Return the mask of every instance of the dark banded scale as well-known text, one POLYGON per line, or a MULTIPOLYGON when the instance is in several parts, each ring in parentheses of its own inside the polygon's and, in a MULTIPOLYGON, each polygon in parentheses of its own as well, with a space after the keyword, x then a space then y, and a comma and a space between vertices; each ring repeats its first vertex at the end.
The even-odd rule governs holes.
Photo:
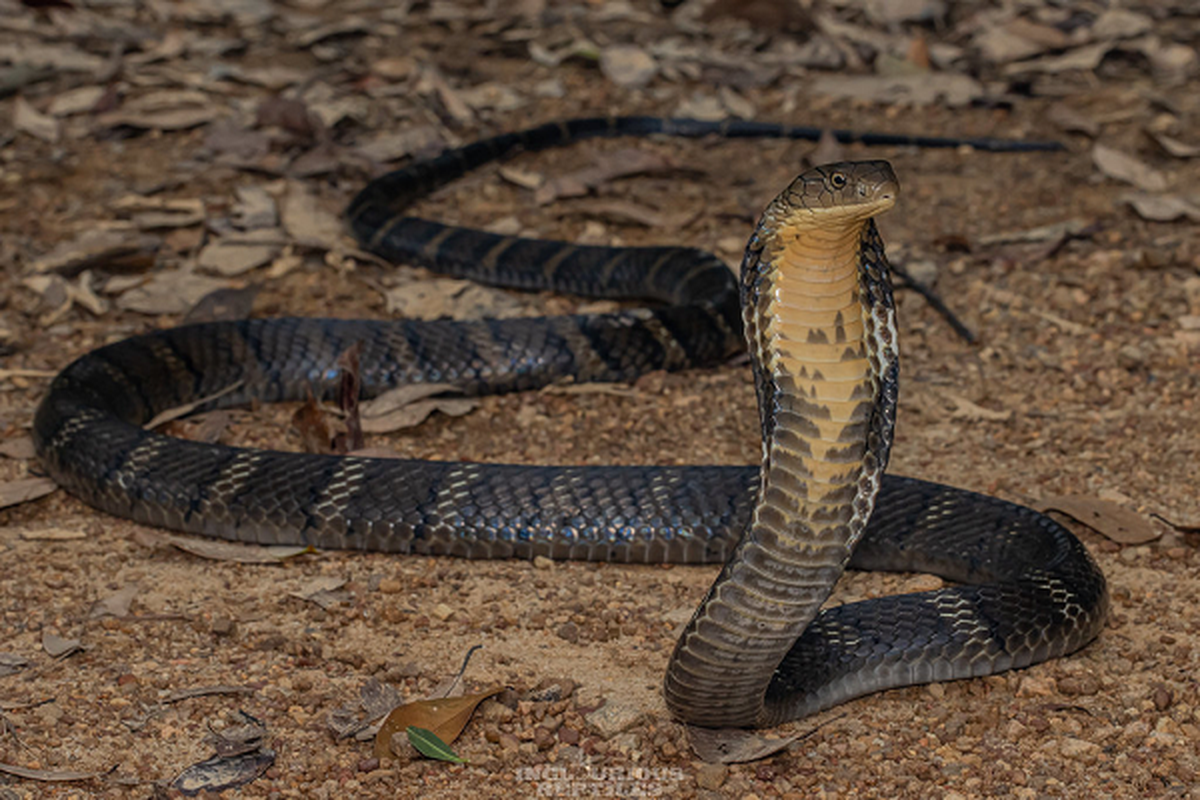
MULTIPOLYGON (((403 216, 405 205, 466 171, 520 149, 533 150, 595 135, 653 134, 818 137, 820 130, 759 124, 620 118, 575 121, 494 137, 393 172, 369 184, 347 208, 348 223, 364 246, 387 258, 500 285, 662 301, 662 306, 603 315, 473 322, 255 320, 180 327, 118 342, 77 359, 55 379, 35 418, 35 441, 44 466, 61 485, 98 508, 139 521, 232 540, 493 558, 515 556, 632 561, 725 562, 724 569, 682 637, 668 668, 665 697, 677 718, 700 725, 766 725, 808 714, 859 695, 892 686, 985 674, 1072 652, 1097 635, 1108 607, 1105 581, 1081 544, 1062 527, 1029 509, 943 485, 884 475, 894 419, 897 354, 888 264, 872 216, 893 203, 897 187, 887 162, 847 163, 808 171, 772 203, 748 245, 740 285, 715 257, 689 248, 609 248, 510 238, 403 216), (338 355, 360 343, 364 395, 407 383, 452 383, 468 394, 528 390, 568 376, 580 381, 629 380, 644 372, 718 363, 747 341, 751 346, 764 433, 763 467, 548 467, 407 461, 266 452, 181 441, 139 427, 161 410, 221 394, 200 409, 332 394, 340 381, 338 355), (817 612, 846 564, 860 568, 929 571, 964 584, 929 593, 878 599, 817 612)), ((1044 143, 916 138, 837 132, 844 141, 1001 149, 1051 149, 1044 143)))

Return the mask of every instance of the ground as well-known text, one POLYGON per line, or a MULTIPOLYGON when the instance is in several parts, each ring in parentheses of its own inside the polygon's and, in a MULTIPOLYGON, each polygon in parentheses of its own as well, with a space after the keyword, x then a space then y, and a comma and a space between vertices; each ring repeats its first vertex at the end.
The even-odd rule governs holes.
MULTIPOLYGON (((448 797, 656 791, 671 797, 1195 797, 1200 763, 1200 509, 1196 394, 1200 381, 1200 197, 1196 197, 1200 21, 1184 2, 1118 11, 983 8, 946 17, 942 4, 828 3, 685 6, 671 13, 652 3, 355 3, 355 16, 320 0, 78 5, 0 0, 0 145, 0 445, 0 482, 40 475, 24 444, 48 375, 102 342, 179 323, 199 288, 259 286, 251 313, 384 317, 396 313, 398 286, 446 286, 411 268, 390 269, 358 253, 344 234, 317 231, 385 161, 540 122, 596 113, 744 116, 855 130, 1060 139, 1065 152, 1014 154, 830 144, 666 139, 588 142, 483 168, 418 205, 432 219, 576 241, 699 245, 735 264, 756 213, 812 158, 889 158, 904 185, 901 203, 879 223, 893 259, 932 283, 979 338, 968 345, 914 293, 899 295, 904 377, 892 470, 1032 504, 1074 494, 1099 511, 1094 526, 1111 529, 1116 505, 1156 539, 1131 545, 1069 522, 1107 574, 1114 603, 1100 639, 1073 656, 1001 676, 879 693, 784 728, 807 737, 753 764, 703 764, 663 705, 658 687, 674 640, 717 568, 500 562, 320 552, 265 565, 201 558, 153 538, 153 531, 95 511, 62 492, 0 510, 0 762, 33 769, 113 772, 91 780, 53 784, 0 773, 0 797, 158 797, 185 767, 213 755, 206 731, 260 719, 276 759, 262 776, 223 797, 448 797), (329 719, 373 678, 419 700, 457 672, 470 648, 481 643, 463 676, 468 688, 509 687, 482 706, 453 747, 469 764, 374 758, 371 743, 333 737, 329 719), (540 197, 532 187, 591 167, 619 174, 635 149, 656 155, 645 176, 600 178, 583 197, 540 197), (266 256, 240 275, 222 275, 206 248, 266 230, 266 256), (70 262, 60 249, 99 229, 134 247, 125 258, 70 262), (942 87, 941 79, 966 79, 932 98, 912 87, 942 87), (891 80, 909 87, 904 97, 877 94, 891 80), (175 694, 203 687, 238 687, 193 698, 175 694), (832 79, 856 74, 877 82, 846 87, 832 79), (55 659, 61 636, 82 649, 55 659), (248 208, 269 209, 264 224, 247 222, 248 208)), ((461 419, 437 414, 417 427, 371 441, 410 457, 537 463, 751 464, 760 453, 749 367, 739 362, 704 372, 651 376, 617 391, 553 391, 487 399, 461 419)), ((295 450, 291 407, 235 411, 223 440, 295 450)), ((932 577, 849 574, 835 602, 938 585, 932 577)), ((487 292, 477 306, 567 313, 592 301, 487 292)))

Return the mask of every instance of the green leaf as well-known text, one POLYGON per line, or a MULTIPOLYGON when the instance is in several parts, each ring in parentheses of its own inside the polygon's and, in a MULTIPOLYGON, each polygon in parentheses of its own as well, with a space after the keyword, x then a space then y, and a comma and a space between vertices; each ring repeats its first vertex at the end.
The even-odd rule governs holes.
POLYGON ((427 729, 410 725, 405 729, 409 741, 416 750, 426 757, 449 762, 466 764, 465 760, 455 754, 447 744, 433 732, 427 729))

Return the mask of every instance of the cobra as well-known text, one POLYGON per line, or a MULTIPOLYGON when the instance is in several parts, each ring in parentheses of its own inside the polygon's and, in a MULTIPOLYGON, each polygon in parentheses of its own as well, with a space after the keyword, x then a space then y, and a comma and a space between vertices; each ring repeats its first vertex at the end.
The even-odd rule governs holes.
MULTIPOLYGON (((807 715, 870 692, 916 683, 983 675, 1071 653, 1097 636, 1109 606, 1105 580, 1082 544, 1063 527, 1028 508, 941 484, 885 475, 895 420, 899 359, 889 267, 873 217, 894 205, 900 189, 890 166, 881 160, 828 165, 804 172, 767 207, 746 248, 740 285, 717 258, 690 248, 605 248, 505 237, 405 216, 403 205, 464 172, 521 146, 532 149, 590 135, 664 130, 669 120, 578 121, 485 140, 384 176, 368 185, 348 207, 349 225, 363 244, 383 256, 503 285, 657 299, 667 305, 601 315, 477 322, 260 319, 179 327, 128 339, 85 354, 59 373, 37 411, 34 432, 39 458, 58 483, 97 508, 141 522, 237 541, 468 556, 725 563, 667 663, 665 701, 676 718, 700 726, 766 726, 807 715), (753 363, 763 439, 760 467, 555 467, 390 460, 253 450, 179 440, 141 427, 163 409, 201 400, 200 408, 301 399, 311 390, 330 396, 339 382, 338 354, 361 344, 364 394, 411 382, 453 383, 466 394, 523 390, 568 376, 581 381, 629 379, 649 369, 677 369, 726 360, 745 342, 753 363), (822 608, 845 567, 935 572, 953 583, 939 590, 822 608)), ((692 122, 669 133, 726 132, 692 122)), ((788 130, 759 128, 752 135, 786 135, 788 130)))

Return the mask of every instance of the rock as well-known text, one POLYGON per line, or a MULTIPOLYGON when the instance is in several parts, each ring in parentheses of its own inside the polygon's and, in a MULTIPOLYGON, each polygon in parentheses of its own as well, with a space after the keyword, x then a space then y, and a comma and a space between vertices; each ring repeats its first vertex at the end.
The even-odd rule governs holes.
POLYGON ((640 88, 645 86, 657 75, 658 67, 653 57, 642 48, 630 45, 615 45, 604 50, 600 58, 600 70, 609 80, 624 88, 640 88))
POLYGON ((456 613, 454 609, 443 603, 437 603, 430 612, 432 616, 444 622, 449 620, 456 613))
POLYGON ((560 626, 556 631, 557 636, 573 644, 578 642, 580 635, 579 626, 575 623, 570 621, 560 626))
POLYGON ((1072 737, 1066 737, 1061 741, 1060 750, 1064 758, 1092 763, 1096 761, 1101 751, 1101 747, 1095 743, 1072 737))
POLYGON ((610 738, 633 727, 642 719, 643 711, 637 707, 622 700, 608 699, 604 706, 586 715, 587 722, 593 726, 603 738, 610 738))
POLYGON ((728 773, 728 767, 723 764, 705 764, 696 770, 695 777, 698 787, 704 789, 715 790, 721 787, 725 781, 728 773))

